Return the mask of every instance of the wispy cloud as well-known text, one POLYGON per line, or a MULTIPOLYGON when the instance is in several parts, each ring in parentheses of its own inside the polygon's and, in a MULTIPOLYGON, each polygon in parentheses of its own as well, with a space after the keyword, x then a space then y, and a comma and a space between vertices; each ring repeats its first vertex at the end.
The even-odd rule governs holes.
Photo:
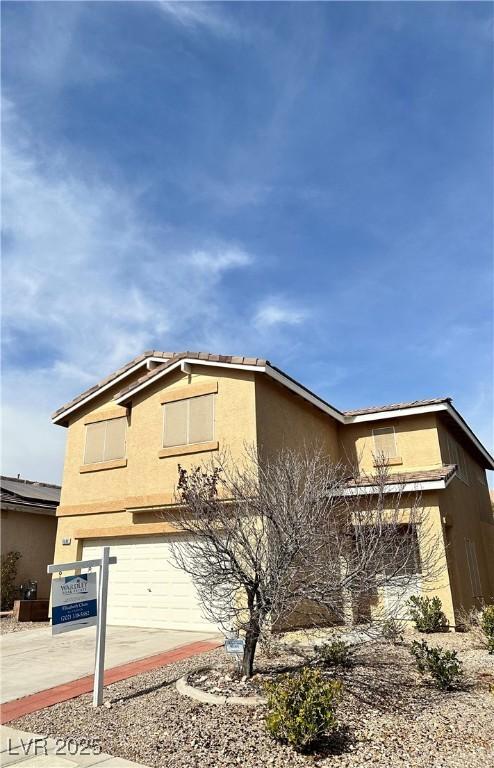
POLYGON ((260 304, 255 315, 255 323, 258 327, 269 328, 274 326, 287 325, 293 326, 298 325, 305 321, 309 317, 309 312, 300 306, 282 298, 277 297, 273 297, 267 299, 260 304))
POLYGON ((102 53, 93 46, 90 50, 81 41, 83 21, 88 15, 88 9, 84 3, 73 2, 64 4, 62 13, 59 3, 32 3, 30 9, 30 13, 25 16, 22 24, 13 24, 9 26, 9 36, 6 41, 10 65, 17 75, 31 84, 34 83, 50 92, 56 92, 59 88, 68 84, 93 83, 115 75, 115 68, 102 53), (31 44, 25 45, 26 34, 31 44))
MULTIPOLYGON (((235 338, 235 318, 229 317, 223 290, 213 290, 228 272, 249 269, 255 258, 239 245, 217 240, 213 245, 192 243, 170 228, 151 226, 139 199, 126 186, 115 187, 92 175, 88 178, 61 153, 51 165, 43 162, 49 151, 25 132, 13 106, 9 106, 3 135, 4 235, 3 295, 5 438, 14 465, 8 471, 29 471, 37 464, 36 477, 46 467, 46 479, 54 478, 53 457, 45 449, 45 438, 35 445, 29 436, 33 430, 18 430, 18 423, 31 417, 37 428, 42 422, 48 432, 50 411, 88 384, 146 348, 207 343, 209 323, 220 318, 228 329, 230 344, 235 338), (39 340, 44 344, 43 355, 39 356, 39 340)), ((61 445, 57 439, 47 441, 54 449, 61 470, 61 445)))
POLYGON ((182 0, 178 0, 170 2, 166 0, 159 0, 158 5, 160 10, 169 19, 190 30, 197 29, 204 29, 219 36, 229 38, 235 38, 240 36, 241 32, 238 26, 232 22, 220 8, 219 4, 208 2, 185 2, 182 0))
POLYGON ((213 247, 208 250, 203 250, 193 251, 188 258, 191 265, 198 268, 202 271, 210 274, 215 275, 227 270, 248 266, 253 263, 253 256, 241 248, 225 246, 213 247))

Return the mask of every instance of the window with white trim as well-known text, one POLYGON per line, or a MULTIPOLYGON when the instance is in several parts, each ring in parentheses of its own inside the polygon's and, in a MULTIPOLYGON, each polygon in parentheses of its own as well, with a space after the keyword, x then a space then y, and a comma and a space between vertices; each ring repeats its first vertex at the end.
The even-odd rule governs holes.
POLYGON ((470 577, 472 592, 472 597, 482 597, 482 591, 477 558, 475 542, 469 539, 465 539, 465 543, 467 560, 470 577))
POLYGON ((164 448, 190 444, 194 444, 213 441, 214 437, 214 394, 208 394, 195 397, 164 403, 164 417, 163 444, 164 448))
POLYGON ((89 464, 105 462, 123 458, 125 457, 126 449, 126 431, 127 421, 126 417, 120 417, 118 418, 104 420, 92 423, 86 425, 86 432, 84 456, 84 464, 89 464))
POLYGON ((456 464, 458 477, 467 484, 469 484, 469 478, 467 461, 465 453, 462 447, 452 438, 448 437, 448 448, 449 460, 451 464, 456 464))
POLYGON ((380 458, 384 457, 385 459, 396 458, 398 457, 396 438, 394 427, 386 427, 372 430, 374 446, 374 455, 376 458, 380 458))

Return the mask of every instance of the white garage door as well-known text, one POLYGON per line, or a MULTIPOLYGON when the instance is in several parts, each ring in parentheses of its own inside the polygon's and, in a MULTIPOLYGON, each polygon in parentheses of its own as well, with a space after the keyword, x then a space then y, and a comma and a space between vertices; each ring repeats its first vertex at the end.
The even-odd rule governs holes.
POLYGON ((140 536, 111 539, 87 539, 83 546, 83 559, 100 558, 102 546, 110 546, 110 554, 117 556, 117 564, 110 566, 108 598, 108 623, 115 625, 150 627, 195 631, 217 631, 216 627, 203 616, 197 593, 190 577, 183 571, 175 567, 171 555, 171 541, 178 541, 180 536, 140 536))

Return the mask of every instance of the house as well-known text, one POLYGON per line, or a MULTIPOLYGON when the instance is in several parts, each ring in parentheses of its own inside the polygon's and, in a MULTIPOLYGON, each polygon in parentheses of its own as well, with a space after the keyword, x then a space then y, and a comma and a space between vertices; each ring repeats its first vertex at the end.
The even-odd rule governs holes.
MULTIPOLYGON (((373 472, 376 455, 384 454, 390 470, 408 490, 420 490, 433 529, 437 532, 443 573, 435 588, 452 626, 459 611, 494 596, 494 524, 485 469, 494 469, 494 461, 448 398, 426 400, 347 411, 338 410, 266 360, 186 352, 170 353, 152 351, 142 354, 56 411, 52 422, 67 428, 67 443, 55 556, 55 563, 94 556, 105 543, 119 559, 110 576, 109 623, 197 630, 212 629, 201 613, 190 578, 171 564, 170 543, 178 535, 166 518, 166 511, 174 502, 178 463, 189 469, 227 446, 233 458, 240 456, 246 443, 255 445, 264 455, 311 440, 317 441, 335 462, 348 457, 358 463, 361 477, 373 472)), ((355 480, 356 485, 365 486, 366 480, 355 480)))
POLYGON ((56 509, 60 501, 60 486, 26 480, 20 477, 16 478, 1 476, 1 551, 2 557, 9 552, 18 551, 22 557, 18 560, 16 584, 37 581, 37 599, 49 599, 51 578, 46 572, 48 564, 52 563, 57 529, 56 509))

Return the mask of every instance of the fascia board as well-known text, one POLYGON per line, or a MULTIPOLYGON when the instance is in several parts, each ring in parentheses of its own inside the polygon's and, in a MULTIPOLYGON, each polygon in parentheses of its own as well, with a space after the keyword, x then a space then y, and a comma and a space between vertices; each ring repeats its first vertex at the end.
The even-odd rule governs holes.
POLYGON ((66 409, 54 418, 52 418, 52 423, 57 424, 71 413, 83 406, 99 395, 141 368, 151 361, 162 363, 164 362, 164 358, 159 358, 151 356, 141 361, 134 366, 86 397, 82 400, 78 402, 66 409))
POLYGON ((204 360, 193 358, 182 358, 175 363, 139 385, 115 400, 115 403, 121 405, 133 397, 143 389, 157 381, 172 371, 185 364, 192 365, 203 365, 209 367, 217 367, 260 372, 265 372, 265 366, 242 365, 238 365, 213 361, 204 360))

